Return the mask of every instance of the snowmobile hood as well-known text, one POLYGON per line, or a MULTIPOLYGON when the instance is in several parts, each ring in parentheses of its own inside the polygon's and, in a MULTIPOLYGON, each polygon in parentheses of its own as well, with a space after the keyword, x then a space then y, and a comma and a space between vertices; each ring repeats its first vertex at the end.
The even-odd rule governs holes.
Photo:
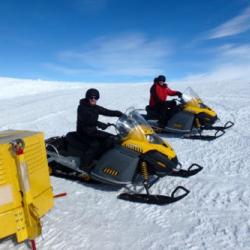
POLYGON ((144 118, 133 108, 127 109, 126 115, 119 118, 116 125, 117 129, 122 137, 123 137, 123 141, 122 145, 128 148, 132 149, 141 153, 144 153, 155 150, 161 153, 171 159, 177 156, 176 155, 175 152, 169 144, 161 139, 154 131, 144 118))
POLYGON ((195 114, 204 113, 205 113, 211 117, 217 117, 217 113, 212 109, 206 105, 205 105, 203 101, 199 96, 193 89, 189 87, 183 92, 183 96, 182 97, 185 103, 184 108, 185 111, 188 111, 195 114))

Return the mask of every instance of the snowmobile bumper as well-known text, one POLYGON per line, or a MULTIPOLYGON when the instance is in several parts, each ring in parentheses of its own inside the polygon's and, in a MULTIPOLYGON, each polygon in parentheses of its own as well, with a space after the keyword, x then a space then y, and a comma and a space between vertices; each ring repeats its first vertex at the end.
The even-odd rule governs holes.
MULTIPOLYGON (((187 178, 191 176, 195 175, 200 172, 203 168, 203 167, 198 164, 194 163, 186 170, 184 169, 179 169, 172 171, 171 177, 172 176, 187 178)), ((180 162, 179 165, 181 165, 180 162)))

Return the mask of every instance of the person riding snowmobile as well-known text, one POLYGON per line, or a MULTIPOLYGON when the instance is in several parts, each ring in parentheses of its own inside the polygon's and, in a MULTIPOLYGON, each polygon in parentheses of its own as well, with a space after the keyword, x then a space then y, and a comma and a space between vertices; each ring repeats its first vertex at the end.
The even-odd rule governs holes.
POLYGON ((94 159, 99 156, 114 145, 114 136, 111 134, 97 129, 97 127, 103 130, 107 129, 108 125, 99 121, 98 120, 98 116, 101 115, 113 117, 120 117, 123 113, 117 110, 110 110, 95 104, 100 97, 99 90, 92 88, 87 90, 84 98, 80 100, 79 105, 77 111, 77 126, 76 130, 77 138, 84 144, 83 154, 81 158, 81 169, 88 173, 91 169, 92 165, 94 159), (87 150, 85 149, 87 145, 87 150))
POLYGON ((159 127, 164 127, 167 121, 175 111, 176 106, 176 102, 174 100, 168 101, 167 102, 167 97, 170 96, 176 96, 181 97, 182 93, 181 92, 170 89, 166 83, 165 84, 166 78, 164 75, 159 75, 158 77, 154 79, 154 82, 150 89, 150 99, 148 108, 152 111, 158 114, 159 114, 159 127))

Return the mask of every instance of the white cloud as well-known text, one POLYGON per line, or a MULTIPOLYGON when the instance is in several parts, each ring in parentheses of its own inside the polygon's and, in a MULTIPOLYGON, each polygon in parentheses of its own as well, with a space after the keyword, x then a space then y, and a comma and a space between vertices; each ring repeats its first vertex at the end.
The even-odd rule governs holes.
POLYGON ((250 82, 250 65, 244 65, 246 64, 240 65, 229 64, 225 64, 217 67, 213 70, 209 72, 202 74, 198 74, 190 75, 182 79, 180 79, 180 81, 197 83, 201 82, 203 83, 216 82, 233 81, 237 80, 238 81, 250 82))
POLYGON ((227 81, 233 81, 233 80, 250 82, 250 46, 249 44, 237 46, 232 44, 228 44, 215 49, 216 57, 217 57, 212 63, 214 64, 213 68, 209 71, 204 73, 190 75, 180 80, 182 81, 193 82, 204 82, 227 81))
POLYGON ((208 37, 207 35, 207 39, 215 39, 230 36, 236 35, 244 32, 250 29, 250 7, 248 7, 239 15, 230 20, 215 28, 210 31, 208 37))
POLYGON ((65 66, 63 66, 53 63, 44 63, 43 65, 48 68, 58 72, 62 73, 66 75, 80 75, 88 73, 91 73, 91 71, 82 69, 80 68, 73 68, 65 66))
POLYGON ((71 50, 61 52, 57 55, 60 61, 60 65, 53 65, 54 69, 61 69, 63 68, 70 73, 80 73, 81 70, 89 73, 94 72, 100 75, 113 75, 146 76, 151 76, 160 72, 166 62, 166 57, 171 53, 169 43, 168 41, 157 39, 153 40, 147 39, 144 35, 135 33, 137 34, 124 34, 119 36, 101 37, 84 45, 83 49, 79 51, 71 50), (78 65, 78 69, 68 69, 68 67, 62 66, 63 63, 68 64, 73 64, 78 65))
POLYGON ((235 60, 242 62, 246 61, 246 62, 250 63, 250 46, 249 44, 237 46, 232 44, 229 44, 222 46, 217 50, 221 53, 221 57, 226 60, 231 59, 235 62, 237 61, 235 60))

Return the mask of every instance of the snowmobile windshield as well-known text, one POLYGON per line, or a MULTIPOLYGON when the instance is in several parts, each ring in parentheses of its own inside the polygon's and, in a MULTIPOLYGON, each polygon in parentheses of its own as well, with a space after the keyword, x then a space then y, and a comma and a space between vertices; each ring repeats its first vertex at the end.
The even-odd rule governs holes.
POLYGON ((130 139, 142 141, 147 141, 154 144, 163 144, 163 143, 162 139, 158 136, 147 122, 140 114, 138 111, 133 108, 129 108, 124 115, 120 117, 117 121, 116 125, 117 129, 122 137, 128 139, 130 139))
POLYGON ((183 93, 182 97, 183 99, 186 103, 190 103, 195 106, 199 106, 202 101, 202 100, 194 90, 190 87, 188 87, 183 93))

